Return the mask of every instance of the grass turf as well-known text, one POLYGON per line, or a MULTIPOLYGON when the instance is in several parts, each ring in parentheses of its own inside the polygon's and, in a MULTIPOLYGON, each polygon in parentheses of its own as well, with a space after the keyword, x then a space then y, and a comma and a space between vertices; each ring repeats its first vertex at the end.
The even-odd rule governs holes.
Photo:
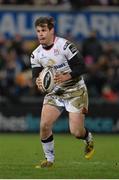
POLYGON ((91 160, 85 160, 83 150, 84 148, 84 143, 75 138, 70 135, 64 135, 60 134, 54 136, 55 142, 55 151, 56 157, 55 164, 52 168, 46 169, 36 169, 35 166, 43 159, 43 155, 38 134, 6 134, 2 133, 4 134, 0 134, 0 179, 10 179, 8 178, 15 179, 88 179, 114 179, 119 178, 119 137, 118 135, 95 135, 95 154, 91 160))

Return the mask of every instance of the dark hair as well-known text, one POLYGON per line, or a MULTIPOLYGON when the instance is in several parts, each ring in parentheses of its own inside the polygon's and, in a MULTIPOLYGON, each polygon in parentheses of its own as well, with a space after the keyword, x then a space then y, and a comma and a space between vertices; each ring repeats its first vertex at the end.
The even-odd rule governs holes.
POLYGON ((52 17, 38 17, 40 18, 36 19, 35 23, 35 27, 39 26, 44 27, 47 23, 48 28, 50 29, 54 28, 54 18, 52 17))

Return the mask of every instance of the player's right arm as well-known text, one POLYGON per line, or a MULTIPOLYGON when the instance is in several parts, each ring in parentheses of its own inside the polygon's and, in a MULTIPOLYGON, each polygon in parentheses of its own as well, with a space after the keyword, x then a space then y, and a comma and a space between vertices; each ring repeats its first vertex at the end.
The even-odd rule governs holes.
POLYGON ((41 86, 40 75, 40 74, 43 68, 40 64, 37 57, 37 54, 33 52, 31 55, 30 61, 31 61, 32 75, 33 85, 38 87, 39 90, 41 86))

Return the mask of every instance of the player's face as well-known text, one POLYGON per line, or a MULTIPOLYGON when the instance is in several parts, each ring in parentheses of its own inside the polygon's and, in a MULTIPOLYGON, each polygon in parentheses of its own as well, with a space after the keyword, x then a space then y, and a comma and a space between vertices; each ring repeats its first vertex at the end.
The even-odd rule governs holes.
POLYGON ((51 45, 53 43, 54 35, 54 31, 53 27, 50 31, 48 27, 47 28, 47 23, 44 27, 38 26, 36 27, 36 31, 38 39, 40 43, 40 44, 45 45, 51 45))

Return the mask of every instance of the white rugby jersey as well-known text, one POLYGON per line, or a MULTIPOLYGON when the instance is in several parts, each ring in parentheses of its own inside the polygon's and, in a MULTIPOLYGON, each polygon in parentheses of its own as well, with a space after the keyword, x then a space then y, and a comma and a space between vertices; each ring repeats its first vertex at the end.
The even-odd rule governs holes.
MULTIPOLYGON (((79 52, 77 48, 70 42, 67 40, 63 38, 57 37, 55 37, 54 44, 51 48, 52 49, 48 49, 48 50, 43 48, 42 45, 39 45, 33 52, 31 56, 31 66, 32 68, 39 67, 44 67, 51 66, 55 68, 57 72, 62 72, 60 73, 69 72, 69 73, 72 71, 68 64, 68 60, 69 62, 72 57, 73 57, 79 52)), ((69 80, 61 84, 61 87, 62 85, 63 89, 68 90, 69 88, 69 92, 71 89, 71 85, 73 89, 75 87, 80 84, 81 88, 84 84, 84 82, 83 78, 78 78, 78 77, 76 78, 71 79, 73 80, 69 80)))

